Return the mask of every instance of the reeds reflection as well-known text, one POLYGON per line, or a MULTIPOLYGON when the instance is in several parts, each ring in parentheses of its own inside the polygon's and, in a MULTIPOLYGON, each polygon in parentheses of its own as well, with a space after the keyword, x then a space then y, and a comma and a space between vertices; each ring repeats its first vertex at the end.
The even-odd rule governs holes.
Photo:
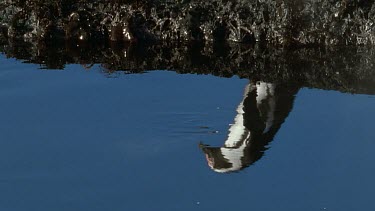
POLYGON ((244 97, 237 109, 237 114, 234 119, 234 123, 230 126, 228 136, 222 147, 214 147, 203 144, 199 144, 205 154, 208 165, 212 170, 222 173, 238 171, 243 169, 249 166, 261 158, 267 149, 267 145, 271 142, 292 109, 295 96, 299 88, 283 84, 276 84, 257 81, 259 82, 250 82, 245 89, 244 97))

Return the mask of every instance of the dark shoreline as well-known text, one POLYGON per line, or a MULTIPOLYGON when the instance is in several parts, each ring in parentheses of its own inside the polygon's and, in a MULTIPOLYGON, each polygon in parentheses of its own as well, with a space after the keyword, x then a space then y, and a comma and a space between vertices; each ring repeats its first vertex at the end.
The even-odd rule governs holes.
POLYGON ((193 43, 185 44, 168 42, 151 45, 144 45, 137 43, 120 45, 116 43, 97 43, 81 42, 73 44, 69 42, 56 42, 51 45, 44 42, 5 42, 0 45, 0 52, 4 53, 6 57, 19 59, 26 63, 41 64, 41 69, 63 69, 68 64, 80 64, 88 69, 94 64, 100 64, 102 70, 107 73, 141 73, 154 70, 171 70, 178 73, 207 74, 223 77, 237 76, 257 81, 293 84, 297 86, 324 89, 352 93, 375 94, 375 49, 370 47, 352 47, 316 48, 284 48, 262 47, 257 45, 231 44, 216 45, 212 44, 193 43))
POLYGON ((200 0, 183 0, 179 1, 159 0, 134 1, 118 0, 107 1, 77 0, 5 0, 0 3, 0 49, 6 56, 38 64, 47 69, 63 69, 66 64, 84 64, 89 68, 91 64, 100 64, 105 72, 125 71, 127 73, 139 73, 148 70, 171 70, 181 73, 209 74, 225 77, 236 76, 277 83, 292 83, 298 86, 337 90, 352 93, 375 94, 375 49, 371 49, 375 41, 375 0, 270 0, 238 1, 213 0, 208 3, 200 0))
POLYGON ((184 42, 188 41, 260 43, 278 46, 307 46, 358 45, 375 44, 375 7, 374 0, 238 0, 213 0, 209 2, 198 0, 182 0, 178 1, 162 0, 114 0, 108 1, 100 0, 96 1, 90 0, 5 0, 0 3, 0 36, 13 39, 23 39, 28 41, 43 40, 84 40, 88 41, 109 40, 119 42, 133 42, 152 43, 160 41, 173 41, 184 42))

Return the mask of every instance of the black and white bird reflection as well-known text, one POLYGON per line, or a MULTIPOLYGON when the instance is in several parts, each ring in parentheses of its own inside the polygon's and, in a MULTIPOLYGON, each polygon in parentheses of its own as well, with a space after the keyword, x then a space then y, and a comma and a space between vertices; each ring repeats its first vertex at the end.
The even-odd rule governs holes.
POLYGON ((244 97, 237 109, 237 114, 232 125, 230 126, 228 136, 222 147, 212 147, 208 145, 199 144, 205 154, 209 167, 213 170, 221 173, 234 172, 242 170, 255 162, 261 158, 267 148, 267 145, 271 142, 285 120, 292 108, 295 96, 298 91, 297 87, 280 84, 261 82, 250 82, 245 89, 244 97))

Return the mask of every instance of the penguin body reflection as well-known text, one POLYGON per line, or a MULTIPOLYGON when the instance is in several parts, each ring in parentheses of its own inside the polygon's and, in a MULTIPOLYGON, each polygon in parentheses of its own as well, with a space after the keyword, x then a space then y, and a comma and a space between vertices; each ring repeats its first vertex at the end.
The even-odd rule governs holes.
POLYGON ((267 148, 267 145, 271 142, 285 120, 292 108, 295 96, 299 88, 285 85, 261 82, 250 82, 245 89, 244 97, 237 109, 237 114, 232 125, 230 126, 228 136, 222 147, 213 147, 206 145, 200 145, 205 154, 209 167, 214 171, 222 173, 239 171, 249 166, 261 158, 267 148))

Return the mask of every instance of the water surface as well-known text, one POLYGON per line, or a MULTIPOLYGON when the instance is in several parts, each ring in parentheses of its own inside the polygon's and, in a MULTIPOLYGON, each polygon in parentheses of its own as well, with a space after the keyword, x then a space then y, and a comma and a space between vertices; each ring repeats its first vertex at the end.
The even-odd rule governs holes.
POLYGON ((63 71, 39 70, 40 65, 22 63, 14 59, 5 59, 3 54, 0 58, 0 190, 0 209, 9 211, 34 210, 239 210, 374 210, 375 185, 374 181, 375 137, 374 133, 375 101, 374 95, 352 94, 299 87, 289 84, 276 84, 248 79, 214 77, 209 75, 180 74, 166 71, 156 71, 140 74, 104 73, 100 66, 96 65, 88 72, 78 65, 67 65, 63 71), (230 168, 221 167, 218 173, 204 152, 208 149, 238 150, 242 157, 251 153, 252 160, 236 164, 234 160, 217 158, 216 163, 225 162, 230 168), (226 147, 228 136, 236 129, 231 129, 242 117, 247 124, 237 134, 251 133, 253 139, 226 147), (230 166, 241 165, 237 170, 230 166), (255 142, 256 148, 248 147, 255 142), (263 92, 263 98, 258 99, 263 92))

